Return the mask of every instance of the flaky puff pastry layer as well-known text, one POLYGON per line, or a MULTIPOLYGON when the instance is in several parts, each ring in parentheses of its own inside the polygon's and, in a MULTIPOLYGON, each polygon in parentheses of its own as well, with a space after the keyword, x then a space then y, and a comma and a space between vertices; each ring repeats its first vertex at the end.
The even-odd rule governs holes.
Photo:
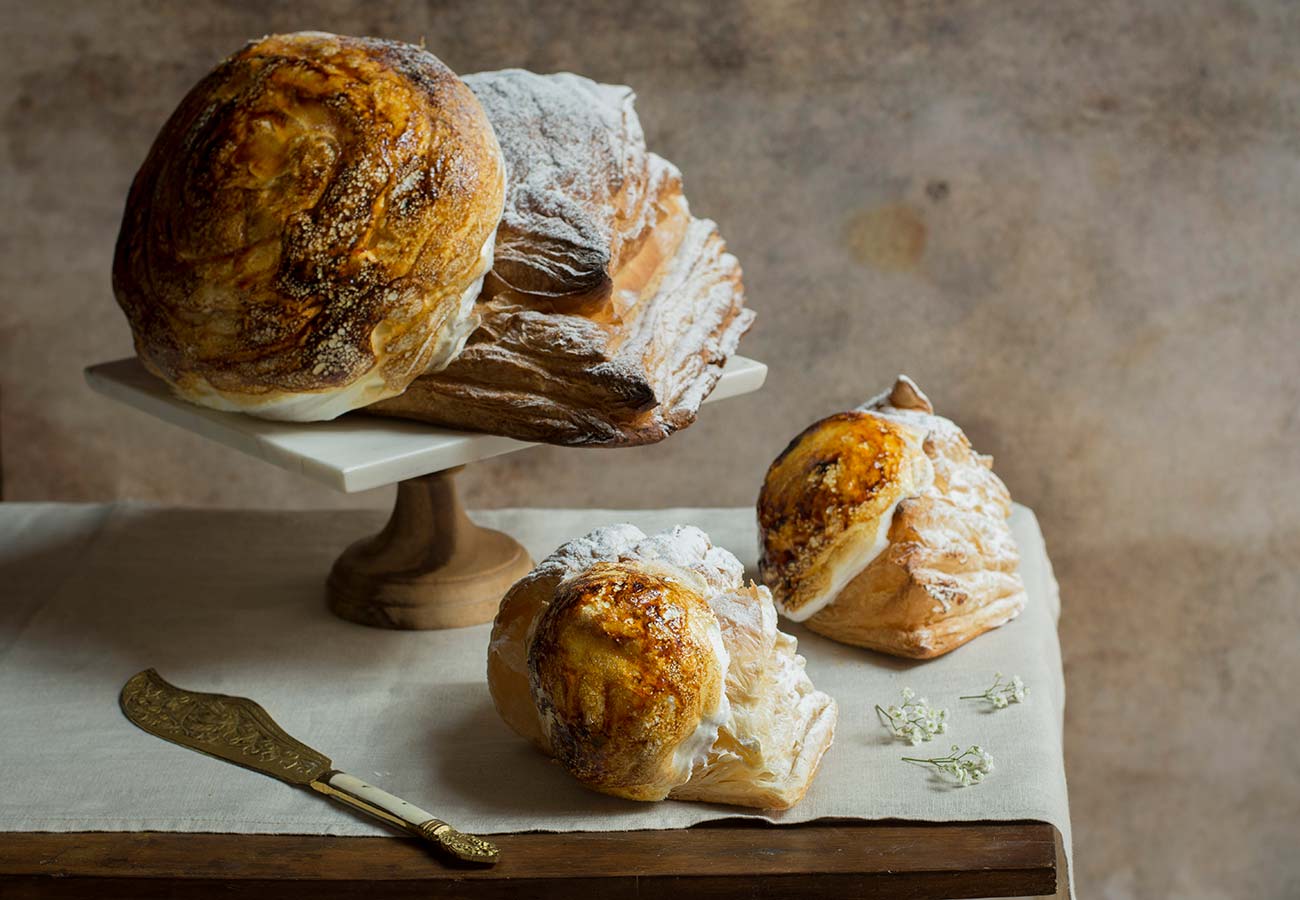
POLYGON ((516 69, 465 76, 495 125, 509 170, 509 189, 493 266, 477 308, 482 324, 450 367, 417 379, 405 393, 370 407, 377 413, 561 445, 620 446, 654 443, 691 423, 754 317, 745 307, 740 267, 711 221, 692 216, 683 192, 681 173, 672 164, 648 151, 628 87, 600 84, 573 74, 540 75, 516 69))
POLYGON ((112 269, 115 294, 130 322, 140 360, 184 398, 203 405, 286 420, 324 420, 402 391, 417 375, 448 363, 478 323, 472 308, 489 265, 505 194, 504 162, 490 122, 472 91, 435 57, 419 47, 374 39, 307 32, 265 37, 226 59, 191 90, 158 135, 129 192, 112 269))
POLYGON ((837 710, 833 700, 810 684, 793 638, 776 630, 777 615, 766 587, 744 584, 742 567, 732 554, 712 546, 700 530, 682 526, 650 537, 628 524, 600 529, 557 550, 506 594, 494 624, 488 659, 488 684, 502 718, 591 789, 637 800, 680 799, 786 809, 802 799, 833 736, 837 710))
POLYGON ((901 375, 892 390, 854 411, 829 417, 803 431, 770 467, 758 503, 761 549, 760 570, 783 613, 836 640, 904 657, 937 657, 1020 614, 1025 601, 1018 551, 1008 524, 1012 504, 1006 487, 992 471, 992 458, 977 454, 956 424, 933 413, 932 405, 911 380, 901 375))

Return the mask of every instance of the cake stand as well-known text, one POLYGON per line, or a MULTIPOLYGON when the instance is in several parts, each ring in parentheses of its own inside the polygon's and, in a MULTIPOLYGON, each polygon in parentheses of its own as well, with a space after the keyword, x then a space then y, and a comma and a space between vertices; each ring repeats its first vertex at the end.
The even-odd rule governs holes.
MULTIPOLYGON (((356 541, 336 560, 326 582, 330 609, 345 619, 372 626, 406 629, 434 629, 467 626, 491 620, 506 589, 531 569, 532 562, 524 548, 511 536, 478 526, 468 518, 458 496, 453 476, 467 464, 536 445, 504 437, 445 429, 409 421, 350 414, 331 422, 300 423, 272 422, 237 413, 215 411, 180 400, 133 357, 92 366, 84 371, 88 384, 97 392, 199 435, 347 493, 397 483, 397 498, 387 525, 377 534, 356 541)), ((707 403, 759 390, 766 378, 766 365, 743 357, 731 357, 707 403)))

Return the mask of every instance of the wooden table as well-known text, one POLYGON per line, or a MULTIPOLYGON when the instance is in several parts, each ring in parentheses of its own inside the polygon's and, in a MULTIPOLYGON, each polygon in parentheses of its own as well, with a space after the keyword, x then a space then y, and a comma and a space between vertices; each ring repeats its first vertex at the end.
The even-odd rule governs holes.
POLYGON ((675 900, 698 898, 952 898, 1056 895, 1058 844, 1054 827, 1040 822, 947 824, 885 823, 818 823, 781 827, 732 821, 673 831, 494 835, 503 855, 500 864, 488 869, 455 869, 435 861, 420 843, 405 838, 157 833, 9 833, 0 835, 0 896, 10 900, 26 898, 261 898, 327 900, 350 898, 528 898, 538 900, 598 897, 602 900, 670 896, 675 900))

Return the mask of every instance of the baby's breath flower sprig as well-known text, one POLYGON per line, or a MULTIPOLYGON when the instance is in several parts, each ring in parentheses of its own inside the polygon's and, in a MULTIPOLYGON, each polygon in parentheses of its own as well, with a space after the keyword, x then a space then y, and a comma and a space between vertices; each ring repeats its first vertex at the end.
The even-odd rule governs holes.
POLYGON ((948 709, 931 707, 925 698, 917 698, 914 691, 906 687, 902 689, 902 705, 894 704, 886 708, 876 703, 875 709, 882 721, 894 736, 905 739, 914 746, 933 739, 935 735, 945 733, 947 725, 948 709))
POLYGON ((973 745, 963 752, 959 752, 959 745, 953 744, 949 756, 924 759, 920 758, 901 758, 904 760, 932 766, 939 771, 955 779, 959 786, 967 786, 979 783, 994 770, 993 759, 991 754, 978 745, 973 745))
POLYGON ((995 682, 981 694, 960 696, 961 700, 984 700, 990 702, 996 710, 1005 708, 1011 703, 1022 703, 1026 697, 1029 689, 1018 675, 1012 677, 1010 681, 1004 682, 1002 673, 998 672, 995 676, 995 682))

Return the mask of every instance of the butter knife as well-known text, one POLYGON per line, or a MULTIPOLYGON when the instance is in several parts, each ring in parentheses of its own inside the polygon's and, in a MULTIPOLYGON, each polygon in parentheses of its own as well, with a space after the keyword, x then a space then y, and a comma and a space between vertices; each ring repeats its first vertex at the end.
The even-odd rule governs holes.
POLYGON ((335 800, 376 817, 430 843, 459 861, 490 865, 498 860, 498 847, 483 838, 461 832, 427 812, 353 776, 333 768, 329 758, 286 734, 260 705, 247 698, 183 690, 165 681, 152 667, 137 674, 126 682, 120 696, 121 708, 128 719, 142 729, 160 738, 282 780, 297 787, 308 787, 335 800))

